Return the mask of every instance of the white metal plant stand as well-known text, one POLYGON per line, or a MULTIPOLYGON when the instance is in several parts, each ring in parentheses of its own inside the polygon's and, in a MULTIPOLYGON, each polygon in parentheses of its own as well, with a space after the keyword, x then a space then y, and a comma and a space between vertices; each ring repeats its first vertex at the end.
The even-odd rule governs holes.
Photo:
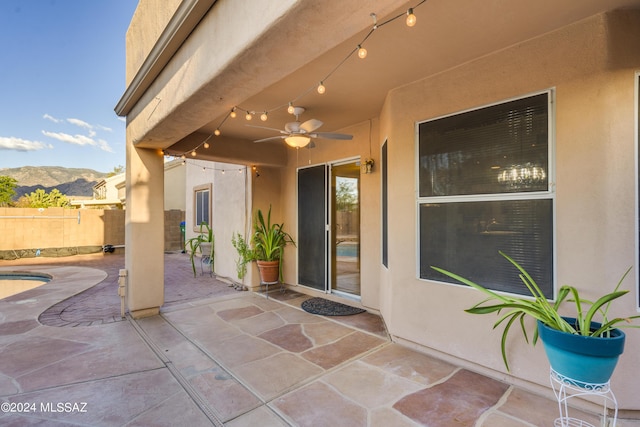
POLYGON ((568 410, 568 401, 572 398, 582 396, 597 396, 602 398, 603 403, 603 413, 602 426, 609 427, 615 427, 617 420, 618 405, 614 394, 610 387, 610 382, 595 384, 581 382, 564 376, 551 369, 550 374, 551 385, 557 398, 560 413, 560 417, 554 421, 554 427, 596 427, 591 424, 582 420, 570 417, 568 410), (609 416, 611 411, 614 416, 609 416))
MULTIPOLYGON (((265 291, 266 299, 270 298, 269 297, 269 285, 277 285, 279 282, 279 280, 272 282, 260 282, 260 285, 265 285, 265 291)), ((283 289, 281 289, 281 292, 283 292, 283 289)))
POLYGON ((211 256, 207 255, 203 255, 201 258, 201 274, 204 275, 206 269, 206 271, 212 278, 213 272, 213 259, 211 256))

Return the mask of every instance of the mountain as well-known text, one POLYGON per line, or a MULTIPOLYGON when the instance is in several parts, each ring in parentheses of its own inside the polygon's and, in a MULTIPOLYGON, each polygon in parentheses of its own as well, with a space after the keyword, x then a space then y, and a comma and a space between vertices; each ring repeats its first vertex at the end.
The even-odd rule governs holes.
POLYGON ((56 188, 62 193, 68 196, 79 196, 88 197, 92 196, 92 188, 95 183, 107 176, 107 173, 102 173, 91 169, 79 168, 69 168, 50 166, 37 167, 29 166, 14 168, 0 168, 0 175, 12 177, 17 180, 16 194, 15 199, 41 188, 48 192, 56 188))

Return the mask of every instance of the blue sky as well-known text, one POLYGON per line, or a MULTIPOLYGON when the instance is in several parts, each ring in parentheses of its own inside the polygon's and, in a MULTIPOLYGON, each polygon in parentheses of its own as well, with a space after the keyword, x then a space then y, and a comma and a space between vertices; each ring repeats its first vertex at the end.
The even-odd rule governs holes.
POLYGON ((126 31, 136 8, 137 0, 0 0, 0 169, 25 166, 55 166, 88 168, 110 173, 114 167, 125 164, 125 122, 115 114, 114 108, 125 89, 125 43, 126 31))

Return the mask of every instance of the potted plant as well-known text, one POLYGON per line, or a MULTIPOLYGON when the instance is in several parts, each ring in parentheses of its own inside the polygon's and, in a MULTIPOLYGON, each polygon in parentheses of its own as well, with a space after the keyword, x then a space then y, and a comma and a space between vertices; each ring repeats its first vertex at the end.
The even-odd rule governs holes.
POLYGON ((610 305, 612 301, 626 294, 628 290, 618 290, 631 268, 626 271, 612 292, 606 294, 595 301, 589 301, 580 297, 578 289, 572 286, 562 286, 554 303, 549 302, 531 276, 514 260, 503 252, 499 253, 518 269, 520 278, 531 294, 530 296, 516 297, 495 292, 449 271, 431 266, 434 270, 481 291, 489 297, 464 311, 474 314, 496 313, 500 316, 493 328, 504 324, 501 343, 502 356, 507 370, 509 370, 506 352, 506 339, 512 325, 517 321, 520 325, 525 341, 529 342, 524 320, 529 316, 537 321, 537 328, 532 335, 532 345, 536 344, 538 337, 542 340, 551 366, 555 372, 580 384, 602 384, 608 381, 624 348, 625 334, 618 328, 625 327, 640 327, 630 323, 632 319, 640 318, 638 315, 626 317, 609 318, 610 305), (569 318, 560 314, 559 309, 566 303, 573 303, 575 314, 569 318), (593 321, 597 314, 602 322, 593 321))
POLYGON ((282 281, 282 267, 281 262, 284 252, 285 246, 290 243, 295 246, 295 242, 289 234, 283 230, 285 224, 271 223, 271 206, 270 206, 266 221, 261 210, 257 209, 254 225, 254 232, 252 238, 253 252, 253 256, 257 263, 260 273, 261 283, 274 283, 278 281, 282 281))
POLYGON ((250 246, 244 238, 240 233, 237 232, 232 235, 232 244, 238 253, 239 256, 236 262, 237 277, 241 280, 246 276, 247 270, 247 264, 252 261, 255 260, 255 256, 250 246))
POLYGON ((202 256, 206 258, 207 262, 210 262, 213 266, 214 256, 214 237, 212 229, 206 222, 201 222, 199 229, 199 235, 187 240, 184 247, 190 252, 190 259, 194 276, 196 277, 195 257, 198 250, 200 250, 202 256))

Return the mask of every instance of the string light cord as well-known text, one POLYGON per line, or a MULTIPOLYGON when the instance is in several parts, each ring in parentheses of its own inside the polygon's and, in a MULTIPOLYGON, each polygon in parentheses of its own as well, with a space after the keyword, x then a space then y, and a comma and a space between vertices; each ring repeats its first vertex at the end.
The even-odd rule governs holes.
POLYGON ((428 0, 420 0, 416 5, 407 9, 407 11, 392 17, 381 23, 377 23, 377 16, 374 12, 370 14, 374 22, 372 27, 356 47, 351 50, 325 77, 319 80, 320 84, 315 84, 285 103, 283 103, 269 109, 259 110, 252 110, 236 105, 226 114, 213 133, 208 136, 205 140, 190 150, 181 153, 177 153, 177 157, 185 158, 188 153, 195 157, 198 149, 204 146, 208 148, 205 144, 214 136, 219 136, 221 133, 221 129, 227 120, 238 111, 242 112, 248 120, 258 112, 262 112, 261 120, 266 121, 268 113, 287 107, 292 107, 294 103, 322 85, 322 93, 324 93, 324 83, 350 58, 356 53, 363 59, 366 55, 366 49, 362 49, 364 44, 374 32, 382 27, 403 17, 413 16, 412 24, 407 19, 407 25, 411 26, 415 25, 415 17, 412 12, 428 0), (360 56, 360 50, 364 50, 364 55, 360 56))

